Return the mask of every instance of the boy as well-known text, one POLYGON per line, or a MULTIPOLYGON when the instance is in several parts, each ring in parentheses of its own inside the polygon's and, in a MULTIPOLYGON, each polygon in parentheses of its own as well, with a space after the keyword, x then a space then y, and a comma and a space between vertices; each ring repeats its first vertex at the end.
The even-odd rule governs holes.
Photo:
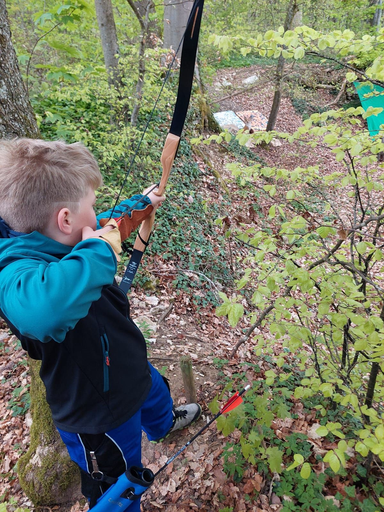
MULTIPOLYGON (((175 409, 166 382, 147 361, 145 340, 129 315, 129 304, 126 296, 115 283, 116 259, 114 239, 118 233, 112 222, 98 230, 94 211, 95 191, 103 182, 95 159, 83 145, 27 139, 0 142, 0 314, 32 358, 42 361, 40 375, 46 387, 46 394, 54 422, 72 458, 80 466, 83 492, 91 501, 91 507, 108 485, 92 479, 90 475, 102 473, 108 477, 117 477, 131 466, 141 466, 141 430, 145 431, 150 440, 160 440, 170 432, 186 426, 199 418, 201 411, 199 404, 191 404, 175 409)), ((165 198, 150 192, 135 208, 143 209, 151 203, 155 210, 165 198)), ((122 203, 123 208, 135 204, 140 195, 122 203)), ((140 511, 138 499, 130 508, 131 512, 140 511)))

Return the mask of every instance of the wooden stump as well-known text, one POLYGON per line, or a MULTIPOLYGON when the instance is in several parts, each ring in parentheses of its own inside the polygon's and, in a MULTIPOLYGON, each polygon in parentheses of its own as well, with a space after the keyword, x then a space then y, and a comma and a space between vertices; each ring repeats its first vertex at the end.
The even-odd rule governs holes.
POLYGON ((187 403, 196 403, 197 401, 196 391, 193 373, 192 365, 192 361, 190 356, 183 356, 180 360, 180 365, 187 403))

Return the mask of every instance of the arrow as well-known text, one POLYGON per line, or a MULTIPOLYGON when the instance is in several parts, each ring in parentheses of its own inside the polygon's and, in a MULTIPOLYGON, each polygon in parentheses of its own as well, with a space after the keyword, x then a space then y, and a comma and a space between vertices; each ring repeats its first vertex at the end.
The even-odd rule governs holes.
POLYGON ((223 414, 227 413, 233 410, 240 405, 244 401, 241 397, 250 387, 250 385, 246 385, 241 391, 236 392, 233 396, 229 398, 227 402, 223 405, 218 413, 201 429, 176 453, 169 459, 166 462, 154 475, 155 478, 158 475, 196 439, 199 436, 216 420, 223 414))

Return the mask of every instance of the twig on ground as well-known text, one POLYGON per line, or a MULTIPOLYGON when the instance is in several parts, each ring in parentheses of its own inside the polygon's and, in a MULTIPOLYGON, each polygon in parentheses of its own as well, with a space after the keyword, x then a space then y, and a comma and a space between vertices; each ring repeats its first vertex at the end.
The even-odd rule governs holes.
POLYGON ((171 303, 169 307, 163 312, 158 321, 158 325, 159 324, 165 320, 169 315, 171 312, 173 308, 174 303, 171 303))

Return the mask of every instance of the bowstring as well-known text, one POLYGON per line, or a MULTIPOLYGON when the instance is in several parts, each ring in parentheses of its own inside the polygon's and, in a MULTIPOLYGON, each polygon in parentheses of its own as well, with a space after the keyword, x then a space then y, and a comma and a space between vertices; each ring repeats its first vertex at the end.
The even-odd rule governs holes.
MULTIPOLYGON (((119 202, 124 188, 130 175, 136 158, 150 123, 151 123, 153 116, 165 86, 168 80, 174 64, 182 44, 184 40, 186 31, 189 25, 191 19, 196 9, 195 3, 194 3, 187 21, 186 27, 181 39, 175 52, 171 62, 168 66, 167 72, 153 107, 145 125, 143 132, 132 157, 128 169, 125 165, 125 176, 121 186, 117 197, 114 203, 112 210, 110 214, 109 220, 111 219, 117 206, 119 202)), ((141 197, 143 198, 139 200, 148 196, 148 195, 157 185, 141 197)), ((128 209, 126 213, 129 213, 133 208, 139 201, 137 203, 128 209)))

